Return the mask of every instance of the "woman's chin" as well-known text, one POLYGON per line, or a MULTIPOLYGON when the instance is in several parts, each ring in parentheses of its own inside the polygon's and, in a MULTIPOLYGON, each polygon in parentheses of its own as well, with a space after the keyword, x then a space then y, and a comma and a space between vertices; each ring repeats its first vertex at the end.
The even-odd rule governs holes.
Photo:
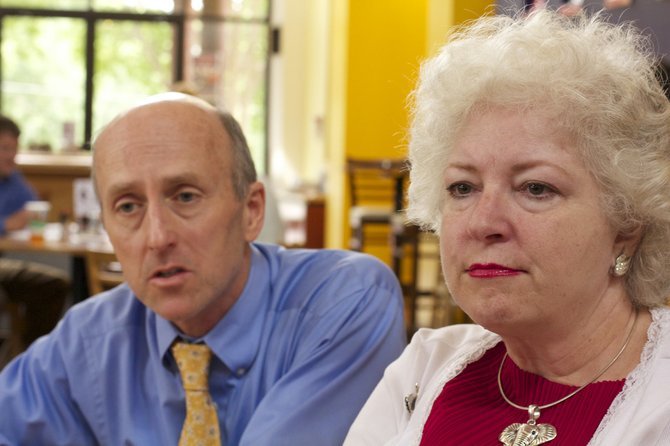
POLYGON ((505 305, 500 302, 490 302, 482 302, 476 305, 468 305, 461 307, 466 314, 470 317, 473 322, 487 329, 496 333, 510 327, 511 324, 518 323, 521 315, 518 308, 509 305, 505 305))

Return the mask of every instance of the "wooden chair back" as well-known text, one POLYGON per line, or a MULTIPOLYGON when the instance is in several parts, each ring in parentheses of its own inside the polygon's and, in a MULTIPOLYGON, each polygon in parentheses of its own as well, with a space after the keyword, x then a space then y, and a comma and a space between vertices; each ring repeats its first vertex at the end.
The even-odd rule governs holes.
POLYGON ((0 327, 0 370, 12 360, 16 356, 25 350, 25 346, 22 339, 22 335, 25 325, 25 318, 21 307, 18 303, 0 300, 0 317, 6 314, 6 318, 5 322, 10 325, 6 327, 0 327))
POLYGON ((89 249, 86 254, 86 268, 89 291, 91 296, 95 295, 121 284, 124 280, 120 265, 114 253, 110 251, 101 249, 99 250, 93 249, 89 249))
POLYGON ((406 164, 404 159, 363 159, 347 158, 346 165, 349 182, 351 207, 369 205, 388 205, 390 210, 400 210, 403 205, 403 200, 406 178, 406 164))

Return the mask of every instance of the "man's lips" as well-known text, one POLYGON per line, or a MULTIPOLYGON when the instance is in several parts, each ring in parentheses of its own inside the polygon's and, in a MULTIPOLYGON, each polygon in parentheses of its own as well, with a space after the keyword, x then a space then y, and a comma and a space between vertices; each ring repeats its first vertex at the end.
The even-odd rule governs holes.
POLYGON ((508 267, 493 263, 482 264, 476 263, 469 266, 466 271, 471 277, 480 278, 490 278, 510 276, 521 274, 525 271, 508 267))
POLYGON ((175 276, 188 271, 184 267, 177 265, 171 265, 159 268, 158 268, 151 273, 150 278, 152 279, 168 279, 175 276))
POLYGON ((180 289, 187 284, 188 281, 191 276, 191 271, 180 265, 173 264, 171 265, 166 265, 153 270, 149 277, 148 282, 151 286, 164 291, 180 289))

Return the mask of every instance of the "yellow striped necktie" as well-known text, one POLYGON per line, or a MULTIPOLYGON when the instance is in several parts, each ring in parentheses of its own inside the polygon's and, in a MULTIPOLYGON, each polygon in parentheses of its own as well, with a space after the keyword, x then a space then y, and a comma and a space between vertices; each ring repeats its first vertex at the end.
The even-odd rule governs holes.
POLYGON ((208 384, 209 366, 212 353, 208 346, 204 344, 191 344, 177 341, 172 347, 172 352, 176 360, 181 376, 186 398, 186 415, 179 442, 179 446, 220 446, 220 435, 218 418, 215 406, 211 398, 208 384))

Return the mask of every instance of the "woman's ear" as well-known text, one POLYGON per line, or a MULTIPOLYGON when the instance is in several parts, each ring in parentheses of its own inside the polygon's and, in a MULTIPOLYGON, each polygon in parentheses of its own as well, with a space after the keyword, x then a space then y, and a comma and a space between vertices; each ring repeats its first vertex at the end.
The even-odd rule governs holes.
POLYGON ((624 254, 631 258, 636 251, 642 238, 643 230, 643 226, 638 226, 637 228, 624 234, 625 233, 619 233, 615 239, 614 250, 614 255, 615 257, 621 254, 624 254))

